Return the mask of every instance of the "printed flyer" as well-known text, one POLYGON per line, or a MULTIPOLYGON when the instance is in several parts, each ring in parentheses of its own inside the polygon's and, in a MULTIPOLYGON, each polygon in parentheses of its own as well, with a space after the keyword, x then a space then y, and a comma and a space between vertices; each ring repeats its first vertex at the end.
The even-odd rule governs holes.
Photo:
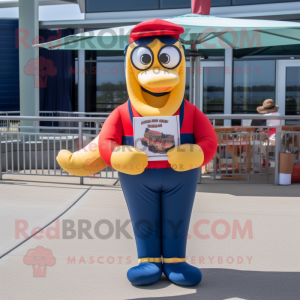
POLYGON ((133 118, 134 142, 134 147, 143 151, 148 155, 148 161, 157 161, 168 160, 167 152, 171 149, 180 145, 180 133, 179 116, 171 116, 169 117, 137 117, 133 118))

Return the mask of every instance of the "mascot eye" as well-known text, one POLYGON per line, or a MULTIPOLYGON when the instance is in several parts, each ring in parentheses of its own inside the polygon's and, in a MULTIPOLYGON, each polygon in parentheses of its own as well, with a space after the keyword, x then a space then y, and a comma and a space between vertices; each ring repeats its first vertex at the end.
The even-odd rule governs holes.
POLYGON ((180 64, 181 60, 181 53, 178 48, 172 45, 167 45, 163 47, 162 47, 159 52, 158 55, 158 59, 161 65, 165 68, 169 69, 173 69, 177 67, 180 64))
POLYGON ((145 70, 151 67, 153 63, 153 54, 151 50, 151 49, 146 46, 139 46, 133 50, 131 54, 131 61, 134 67, 139 70, 145 70))

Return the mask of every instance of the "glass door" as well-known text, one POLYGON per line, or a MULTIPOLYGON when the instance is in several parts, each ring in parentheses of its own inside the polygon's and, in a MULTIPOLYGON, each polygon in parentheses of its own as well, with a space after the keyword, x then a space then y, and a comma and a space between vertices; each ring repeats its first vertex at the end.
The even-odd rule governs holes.
POLYGON ((224 62, 220 61, 214 62, 210 61, 202 62, 201 60, 200 66, 200 70, 196 71, 200 72, 200 110, 207 114, 220 114, 224 113, 224 81, 225 77, 224 62))
MULTIPOLYGON (((300 115, 300 60, 295 60, 291 59, 289 60, 285 60, 277 61, 277 103, 279 106, 279 113, 282 115, 300 115)), ((300 122, 291 120, 284 123, 288 124, 299 124, 300 122)))

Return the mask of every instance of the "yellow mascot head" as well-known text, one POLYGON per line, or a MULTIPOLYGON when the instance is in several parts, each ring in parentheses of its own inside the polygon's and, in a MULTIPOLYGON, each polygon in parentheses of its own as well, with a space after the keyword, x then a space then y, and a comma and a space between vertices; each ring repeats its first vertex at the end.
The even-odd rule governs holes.
POLYGON ((143 22, 134 27, 130 34, 129 45, 126 49, 126 78, 127 88, 130 100, 133 106, 140 115, 145 116, 171 116, 178 110, 183 100, 185 88, 185 81, 186 71, 184 49, 182 45, 179 41, 179 35, 183 33, 184 29, 180 26, 164 20, 156 19, 143 22))

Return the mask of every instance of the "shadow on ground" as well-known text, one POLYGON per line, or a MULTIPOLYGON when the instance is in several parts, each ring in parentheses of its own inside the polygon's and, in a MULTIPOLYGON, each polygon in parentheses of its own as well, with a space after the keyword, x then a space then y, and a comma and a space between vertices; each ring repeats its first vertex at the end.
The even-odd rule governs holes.
POLYGON ((33 181, 23 181, 25 182, 17 181, 12 181, 5 179, 7 180, 1 181, 0 180, 0 185, 20 185, 26 187, 46 187, 48 188, 52 186, 53 188, 58 189, 87 189, 91 187, 93 187, 93 189, 108 190, 113 191, 118 191, 120 190, 120 186, 112 185, 105 185, 97 184, 99 185, 86 184, 82 185, 71 183, 66 183, 60 182, 62 183, 53 182, 33 181), (46 185, 41 185, 43 184, 48 184, 46 185))
MULTIPOLYGON (((198 286, 189 288, 181 287, 187 291, 191 289, 194 291, 196 288, 196 292, 185 295, 165 297, 137 298, 130 300, 148 300, 146 299, 179 300, 183 299, 190 300, 218 300, 233 299, 240 300, 244 299, 251 300, 295 300, 300 298, 300 273, 290 272, 269 272, 243 271, 224 269, 202 269, 203 278, 202 281, 198 286)), ((157 293, 159 296, 159 290, 168 287, 171 283, 164 276, 163 278, 157 283, 148 287, 139 287, 143 289, 153 290, 153 294, 157 293)))
POLYGON ((213 193, 228 194, 236 196, 250 196, 273 197, 299 197, 300 184, 294 184, 286 186, 280 185, 276 186, 272 184, 265 183, 256 183, 239 181, 227 180, 218 180, 206 179, 202 181, 202 183, 197 185, 197 192, 208 193, 213 193))

